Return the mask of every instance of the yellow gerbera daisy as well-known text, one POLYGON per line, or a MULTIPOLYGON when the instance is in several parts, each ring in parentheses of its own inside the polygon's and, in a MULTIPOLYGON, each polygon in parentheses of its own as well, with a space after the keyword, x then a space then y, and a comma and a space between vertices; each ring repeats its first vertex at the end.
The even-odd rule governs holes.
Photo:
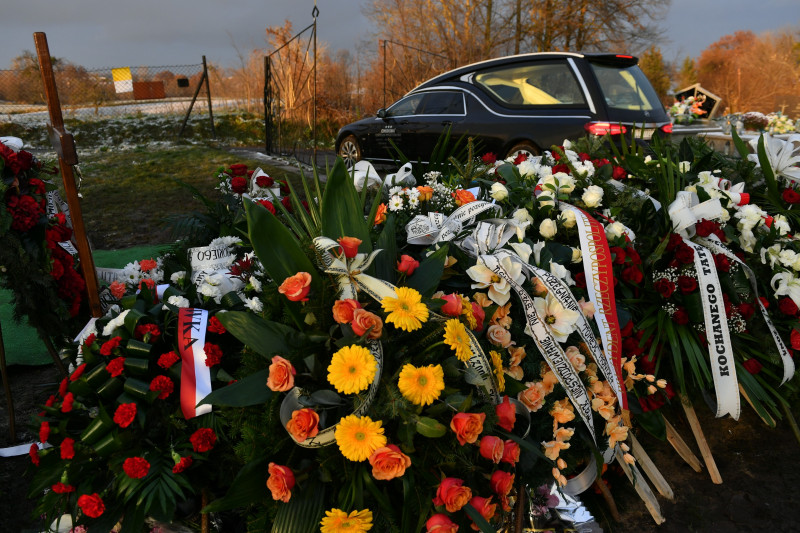
POLYGON ((464 316, 468 323, 470 329, 474 330, 477 326, 477 321, 474 315, 471 303, 468 297, 461 296, 462 304, 462 311, 461 315, 464 316))
POLYGON ((451 319, 446 322, 445 326, 444 341, 449 347, 455 351, 458 359, 463 362, 468 361, 472 354, 470 346, 470 339, 464 326, 458 319, 451 319))
POLYGON ((401 394, 415 405, 431 405, 439 396, 444 388, 443 371, 441 365, 432 365, 417 367, 407 363, 402 369, 399 376, 398 385, 401 394))
POLYGON ((374 379, 377 368, 375 359, 367 348, 360 346, 348 346, 341 349, 334 354, 328 369, 328 381, 335 387, 338 392, 346 394, 354 394, 367 389, 374 379))
POLYGON ((376 449, 386 446, 387 439, 384 434, 384 429, 380 420, 374 421, 367 416, 361 417, 350 415, 341 420, 336 427, 335 438, 342 454, 351 461, 365 461, 376 449))
POLYGON ((348 513, 342 510, 336 508, 326 511, 326 515, 321 522, 321 533, 361 533, 369 531, 372 527, 372 512, 368 509, 348 513))
POLYGON ((505 389, 505 381, 501 355, 495 350, 490 351, 490 355, 494 369, 494 373, 498 386, 499 392, 503 392, 505 389))
POLYGON ((393 323, 396 327, 410 332, 421 328, 422 323, 428 320, 428 307, 422 302, 420 293, 411 288, 405 287, 400 287, 396 289, 397 298, 387 297, 381 301, 383 311, 389 313, 386 319, 387 322, 393 323))

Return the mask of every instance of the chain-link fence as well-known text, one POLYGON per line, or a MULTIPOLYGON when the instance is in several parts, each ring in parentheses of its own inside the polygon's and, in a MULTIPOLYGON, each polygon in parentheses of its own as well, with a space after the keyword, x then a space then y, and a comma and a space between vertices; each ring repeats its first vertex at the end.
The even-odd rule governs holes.
MULTIPOLYGON (((86 120, 160 114, 185 114, 202 81, 203 75, 203 63, 184 65, 152 66, 88 69, 70 64, 63 67, 54 66, 56 82, 64 117, 86 120)), ((32 67, 24 70, 0 70, 0 121, 15 122, 47 121, 47 111, 39 68, 32 67)), ((234 98, 212 98, 213 111, 239 106, 234 98)), ((193 111, 208 112, 208 102, 204 89, 194 104, 193 111)))

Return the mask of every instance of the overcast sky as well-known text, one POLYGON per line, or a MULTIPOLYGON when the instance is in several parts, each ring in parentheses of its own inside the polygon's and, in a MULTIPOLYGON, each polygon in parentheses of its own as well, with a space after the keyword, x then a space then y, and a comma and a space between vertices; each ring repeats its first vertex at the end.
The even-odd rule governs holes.
MULTIPOLYGON (((211 62, 223 66, 235 66, 237 62, 236 46, 246 55, 254 48, 266 48, 265 27, 282 25, 285 20, 290 20, 296 32, 312 23, 313 0, 3 0, 0 21, 0 68, 9 68, 12 59, 26 49, 34 51, 33 32, 42 30, 47 34, 51 55, 90 68, 125 66, 156 66, 200 63, 202 54, 211 62)), ((750 30, 756 33, 784 28, 800 29, 800 0, 673 0, 668 15, 663 24, 670 41, 661 45, 666 61, 681 60, 686 56, 697 57, 703 49, 724 35, 740 30, 750 30)), ((327 43, 332 50, 343 48, 354 52, 358 42, 377 50, 378 44, 369 34, 369 24, 360 9, 369 0, 318 0, 318 39, 327 43)))

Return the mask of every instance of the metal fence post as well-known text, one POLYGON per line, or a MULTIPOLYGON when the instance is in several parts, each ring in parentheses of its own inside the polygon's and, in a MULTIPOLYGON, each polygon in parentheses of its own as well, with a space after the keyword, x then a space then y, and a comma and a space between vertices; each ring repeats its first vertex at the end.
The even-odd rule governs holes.
POLYGON ((205 55, 202 56, 203 72, 203 76, 205 80, 207 92, 208 110, 209 110, 210 122, 212 134, 212 138, 216 139, 215 127, 214 122, 211 96, 210 87, 210 83, 205 55))
POLYGON ((271 76, 270 65, 271 61, 269 56, 264 56, 264 90, 263 98, 265 122, 265 149, 267 154, 272 153, 272 114, 271 107, 272 103, 271 92, 271 76))

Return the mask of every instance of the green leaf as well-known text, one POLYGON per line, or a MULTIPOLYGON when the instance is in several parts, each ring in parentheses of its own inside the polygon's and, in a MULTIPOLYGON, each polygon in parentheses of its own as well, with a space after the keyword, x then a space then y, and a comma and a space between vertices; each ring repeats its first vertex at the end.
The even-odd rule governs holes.
POLYGON ((201 510, 204 513, 216 512, 231 509, 245 507, 266 497, 266 480, 268 457, 264 456, 245 465, 236 476, 232 483, 231 487, 223 498, 215 500, 201 510))
POLYGON ((320 524, 325 508, 324 504, 325 484, 318 484, 308 481, 304 491, 294 491, 289 503, 280 505, 273 524, 272 533, 315 533, 319 531, 320 524))
POLYGON ((746 160, 750 152, 746 144, 737 133, 736 128, 731 128, 731 135, 735 146, 742 160, 746 160))
POLYGON ((467 504, 462 508, 479 528, 482 533, 495 533, 496 530, 483 517, 471 504, 467 504))
POLYGON ((249 200, 245 200, 245 208, 248 224, 248 234, 255 252, 266 271, 273 280, 279 284, 284 280, 300 272, 306 272, 312 275, 312 288, 317 289, 320 285, 316 269, 312 262, 306 255, 297 240, 287 227, 275 216, 261 206, 256 204, 249 200))
POLYGON ((246 407, 266 403, 272 395, 272 392, 266 385, 269 374, 269 369, 265 369, 248 376, 236 382, 219 389, 213 391, 204 398, 198 405, 202 405, 207 404, 212 405, 236 407, 246 407))
POLYGON ((427 417, 421 417, 417 419, 416 426, 416 431, 422 435, 431 438, 437 438, 446 434, 446 427, 442 424, 434 419, 427 417))
POLYGON ((330 406, 341 405, 344 403, 342 398, 335 392, 331 390, 318 390, 311 394, 310 398, 315 405, 323 405, 330 406))
POLYGON ((361 239, 362 242, 359 247, 360 252, 369 253, 372 249, 368 225, 363 215, 364 208, 344 163, 341 158, 337 158, 333 168, 329 174, 322 201, 321 212, 323 235, 335 240, 341 237, 347 236, 361 239))
POLYGON ((437 287, 442 276, 449 249, 448 245, 444 244, 432 254, 424 259, 415 271, 413 275, 407 278, 407 286, 415 289, 424 296, 431 296, 437 287))
POLYGON ((775 175, 766 152, 765 141, 763 133, 759 138, 757 148, 758 157, 762 173, 764 176, 768 192, 770 197, 776 205, 781 206, 780 195, 778 191, 778 187, 775 175))
POLYGON ((395 231, 395 226, 396 218, 394 214, 390 214, 384 224, 383 230, 379 236, 376 243, 376 249, 384 250, 376 256, 373 263, 376 277, 394 284, 396 283, 396 273, 397 249, 395 231))
POLYGON ((295 330, 282 324, 266 320, 248 312, 236 311, 218 313, 216 316, 229 332, 240 341, 261 355, 268 357, 275 353, 289 351, 289 346, 287 342, 287 337, 297 335, 295 330))

